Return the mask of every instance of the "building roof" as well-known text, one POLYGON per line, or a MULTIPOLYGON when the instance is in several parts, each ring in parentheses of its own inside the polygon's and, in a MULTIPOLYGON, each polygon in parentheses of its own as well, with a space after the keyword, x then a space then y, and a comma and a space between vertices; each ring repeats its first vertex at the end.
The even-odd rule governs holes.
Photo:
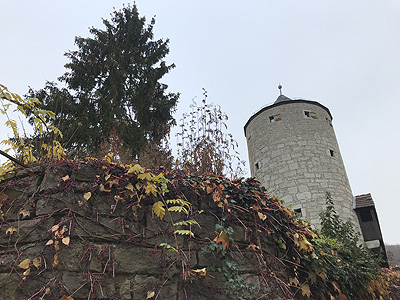
POLYGON ((281 94, 274 103, 274 104, 282 102, 291 101, 293 100, 289 98, 284 95, 281 94))
POLYGON ((364 194, 355 196, 355 204, 354 208, 356 209, 366 207, 375 207, 374 202, 370 193, 366 194, 364 194))
POLYGON ((265 111, 278 106, 290 104, 295 103, 306 103, 315 105, 319 106, 325 110, 329 115, 332 121, 334 119, 333 118, 328 108, 321 104, 315 101, 300 99, 296 99, 294 100, 287 97, 283 95, 280 95, 274 103, 263 107, 258 111, 252 115, 246 123, 244 127, 244 132, 246 137, 246 131, 247 127, 252 120, 257 116, 265 111))

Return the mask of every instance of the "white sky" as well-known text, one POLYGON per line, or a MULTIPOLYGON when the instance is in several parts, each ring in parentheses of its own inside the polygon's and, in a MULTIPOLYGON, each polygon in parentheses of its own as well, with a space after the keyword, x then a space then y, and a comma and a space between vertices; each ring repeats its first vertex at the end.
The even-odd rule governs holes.
MULTIPOLYGON (((400 243, 400 236, 397 231, 400 202, 396 186, 400 167, 399 141, 400 119, 398 115, 400 111, 400 2, 396 0, 326 0, 255 0, 251 1, 225 0, 136 0, 139 12, 149 20, 156 14, 155 38, 170 38, 170 55, 166 58, 167 63, 174 63, 178 66, 163 80, 173 92, 182 92, 175 119, 179 120, 183 111, 188 111, 193 97, 201 99, 203 86, 208 92, 209 101, 220 105, 230 118, 229 129, 240 144, 241 157, 247 160, 247 149, 242 128, 251 115, 261 107, 274 101, 279 94, 277 87, 281 82, 285 96, 315 100, 328 107, 334 118, 333 123, 354 195, 372 193, 379 216, 385 242, 391 244, 400 243)), ((74 36, 89 36, 88 27, 104 28, 100 18, 108 18, 114 7, 120 10, 123 1, 67 0, 47 1, 0 0, 1 9, 0 28, 0 82, 14 92, 24 95, 30 85, 33 89, 42 89, 46 80, 53 81, 65 72, 63 65, 67 62, 62 53, 74 49, 74 36)), ((0 131, 0 140, 7 137, 2 127, 0 131)))

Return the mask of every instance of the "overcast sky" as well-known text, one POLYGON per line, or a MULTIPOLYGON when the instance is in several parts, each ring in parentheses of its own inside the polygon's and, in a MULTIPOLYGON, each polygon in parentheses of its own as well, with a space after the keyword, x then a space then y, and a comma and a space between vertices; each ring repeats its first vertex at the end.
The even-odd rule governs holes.
MULTIPOLYGON (((281 82, 285 96, 315 100, 328 107, 334 118, 333 123, 354 195, 371 192, 376 205, 385 242, 391 244, 400 243, 400 236, 397 231, 400 206, 398 186, 400 163, 400 143, 399 139, 400 119, 400 0, 336 0, 332 1, 310 0, 269 0, 240 1, 232 0, 136 0, 139 13, 149 20, 156 14, 155 38, 170 38, 170 55, 165 60, 178 66, 162 81, 169 85, 170 92, 181 92, 181 97, 175 118, 179 119, 183 111, 188 111, 192 98, 202 99, 202 87, 208 91, 209 101, 220 105, 229 117, 228 129, 239 143, 242 158, 247 160, 247 148, 242 128, 251 115, 263 106, 271 103, 280 95, 277 86, 281 82)), ((113 8, 120 9, 124 1, 88 1, 0 0, 2 11, 0 22, 0 82, 14 92, 25 94, 30 86, 34 89, 42 89, 46 80, 54 81, 65 72, 63 65, 67 62, 62 53, 74 49, 74 36, 89 37, 88 27, 103 28, 101 18, 109 18, 113 8)), ((0 130, 0 139, 6 138, 5 132, 0 130)))

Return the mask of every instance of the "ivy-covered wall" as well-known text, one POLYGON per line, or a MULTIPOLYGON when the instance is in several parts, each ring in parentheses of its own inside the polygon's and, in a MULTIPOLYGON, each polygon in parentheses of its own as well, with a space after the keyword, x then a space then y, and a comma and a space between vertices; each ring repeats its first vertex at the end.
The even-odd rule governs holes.
POLYGON ((317 235, 310 230, 307 223, 297 219, 292 212, 284 207, 253 179, 231 181, 215 175, 199 176, 177 172, 173 173, 151 172, 139 166, 120 166, 109 162, 89 159, 78 161, 53 161, 45 165, 38 165, 9 174, 0 186, 0 299, 63 299, 260 299, 330 299, 346 299, 341 289, 341 283, 334 282, 321 256, 334 257, 334 253, 324 252, 313 240, 317 235))

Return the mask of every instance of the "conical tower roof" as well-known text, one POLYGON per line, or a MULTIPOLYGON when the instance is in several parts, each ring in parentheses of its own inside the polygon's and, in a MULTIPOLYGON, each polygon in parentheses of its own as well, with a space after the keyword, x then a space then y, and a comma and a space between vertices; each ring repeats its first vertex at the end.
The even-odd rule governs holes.
POLYGON ((289 98, 282 94, 281 94, 274 103, 275 104, 288 101, 292 101, 293 100, 289 98))

